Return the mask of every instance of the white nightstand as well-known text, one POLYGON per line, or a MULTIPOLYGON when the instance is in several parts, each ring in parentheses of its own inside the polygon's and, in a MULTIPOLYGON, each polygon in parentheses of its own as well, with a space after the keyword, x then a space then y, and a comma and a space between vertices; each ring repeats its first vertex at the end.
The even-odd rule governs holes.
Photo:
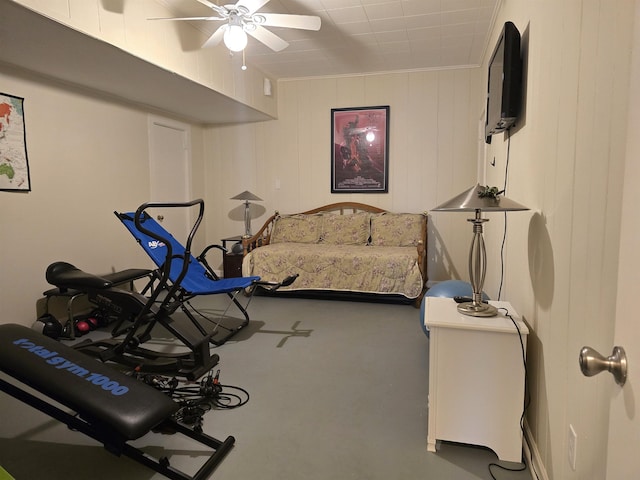
POLYGON ((453 299, 436 297, 425 297, 425 324, 430 331, 428 422, 427 446, 429 451, 434 452, 440 440, 485 446, 493 450, 501 461, 522 462, 522 436, 520 421, 524 405, 525 375, 521 345, 517 329, 501 308, 506 308, 517 324, 526 350, 527 326, 508 302, 489 302, 500 309, 497 317, 473 317, 460 314, 453 299))

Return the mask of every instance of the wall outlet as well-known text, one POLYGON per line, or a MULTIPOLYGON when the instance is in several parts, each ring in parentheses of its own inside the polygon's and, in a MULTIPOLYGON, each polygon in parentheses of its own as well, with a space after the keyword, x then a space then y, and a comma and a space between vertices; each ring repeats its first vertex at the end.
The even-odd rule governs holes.
POLYGON ((577 435, 572 425, 570 423, 569 427, 568 444, 568 457, 569 463, 571 467, 574 472, 576 469, 576 464, 577 442, 577 435))

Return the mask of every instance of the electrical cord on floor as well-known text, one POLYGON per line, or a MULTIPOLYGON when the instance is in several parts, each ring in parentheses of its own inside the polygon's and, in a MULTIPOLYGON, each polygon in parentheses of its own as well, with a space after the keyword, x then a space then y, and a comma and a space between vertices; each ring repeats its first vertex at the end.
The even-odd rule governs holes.
MULTIPOLYGON (((525 400, 523 410, 520 419, 520 427, 523 437, 528 446, 528 441, 525 433, 524 422, 526 412, 531 402, 531 398, 528 391, 528 371, 526 363, 526 353, 522 334, 518 324, 511 315, 507 308, 502 307, 497 309, 504 312, 504 316, 510 319, 517 331, 521 349, 521 355, 524 372, 525 396, 525 400)), ((497 480, 492 470, 492 466, 506 471, 517 472, 526 470, 527 466, 526 462, 523 459, 521 467, 513 468, 508 467, 495 463, 491 463, 487 466, 492 479, 497 480)), ((530 465, 531 470, 535 475, 538 480, 539 478, 538 474, 532 466, 534 465, 530 465)))
POLYGON ((194 430, 202 431, 203 416, 212 409, 233 409, 245 405, 250 399, 249 393, 241 387, 230 385, 224 385, 219 382, 220 370, 217 370, 214 376, 212 371, 198 383, 183 384, 175 377, 167 377, 155 374, 146 374, 135 371, 131 375, 149 385, 150 385, 171 397, 181 407, 174 415, 175 420, 181 423, 193 426, 194 430))

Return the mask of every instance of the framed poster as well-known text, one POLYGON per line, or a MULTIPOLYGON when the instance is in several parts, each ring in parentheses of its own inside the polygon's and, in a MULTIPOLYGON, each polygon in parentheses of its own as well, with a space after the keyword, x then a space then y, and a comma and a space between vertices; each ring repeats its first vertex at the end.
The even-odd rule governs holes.
POLYGON ((331 177, 331 193, 387 193, 389 164, 388 154, 389 138, 389 106, 338 108, 331 110, 331 128, 332 150, 331 177))
POLYGON ((25 125, 22 98, 0 92, 0 190, 11 191, 31 191, 30 184, 29 168, 26 147, 25 125))

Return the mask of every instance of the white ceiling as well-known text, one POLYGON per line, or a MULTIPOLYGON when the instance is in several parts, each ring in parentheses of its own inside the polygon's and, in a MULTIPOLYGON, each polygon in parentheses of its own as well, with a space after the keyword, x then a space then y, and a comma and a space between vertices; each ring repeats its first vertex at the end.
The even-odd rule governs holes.
MULTIPOLYGON (((331 75, 348 75, 376 72, 479 65, 487 44, 487 33, 492 26, 495 5, 503 0, 272 0, 259 10, 263 12, 319 15, 323 19, 320 32, 268 27, 291 44, 284 50, 276 54, 251 37, 246 52, 248 67, 255 65, 274 78, 294 78, 331 75)), ((170 112, 190 121, 206 124, 240 123, 267 120, 267 115, 194 82, 188 81, 160 67, 146 62, 114 46, 80 33, 14 2, 0 0, 0 68, 5 64, 44 76, 163 112, 170 112), (180 91, 180 95, 167 95, 166 91, 180 91)), ((195 0, 155 0, 170 7, 179 16, 210 16, 211 10, 195 0)), ((196 27, 213 34, 220 22, 195 22, 196 27)), ((101 0, 105 2, 113 1, 122 5, 122 0, 101 0)), ((216 0, 220 3, 234 0, 216 0)))
MULTIPOLYGON (((391 71, 480 65, 487 42, 487 37, 499 0, 271 0, 258 11, 283 14, 316 15, 321 17, 322 25, 319 32, 273 27, 267 28, 290 43, 289 47, 278 53, 272 51, 251 37, 245 52, 247 64, 255 66, 275 78, 291 78, 332 75, 342 75, 391 71)), ((159 0, 180 16, 203 16, 212 14, 212 10, 195 0, 159 0)), ((194 26, 210 35, 222 24, 218 21, 193 21, 194 26)), ((216 0, 218 4, 230 4, 232 0, 216 0)))

